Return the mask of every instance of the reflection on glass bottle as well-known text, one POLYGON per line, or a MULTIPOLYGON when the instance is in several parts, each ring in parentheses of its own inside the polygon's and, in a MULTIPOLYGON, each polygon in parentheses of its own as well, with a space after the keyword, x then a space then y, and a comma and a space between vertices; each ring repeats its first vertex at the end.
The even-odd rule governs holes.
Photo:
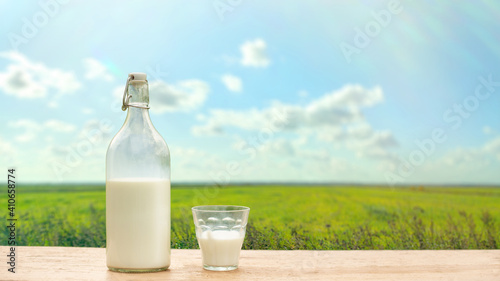
POLYGON ((106 213, 107 265, 110 270, 125 272, 142 272, 166 270, 170 264, 170 154, 167 144, 153 126, 149 114, 149 91, 145 73, 131 73, 128 78, 123 101, 123 109, 128 111, 126 119, 121 129, 112 140, 108 148, 106 159, 106 213))

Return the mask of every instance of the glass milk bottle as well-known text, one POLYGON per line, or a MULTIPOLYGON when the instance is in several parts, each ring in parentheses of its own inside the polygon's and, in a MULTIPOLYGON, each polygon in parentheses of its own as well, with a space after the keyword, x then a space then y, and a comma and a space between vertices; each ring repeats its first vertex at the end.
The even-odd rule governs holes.
POLYGON ((123 99, 123 110, 128 110, 127 116, 122 127, 112 140, 107 150, 106 161, 106 253, 107 266, 110 270, 124 272, 149 272, 166 270, 170 264, 170 154, 166 143, 154 127, 150 119, 149 110, 149 95, 148 82, 144 73, 131 73, 128 78, 123 99))

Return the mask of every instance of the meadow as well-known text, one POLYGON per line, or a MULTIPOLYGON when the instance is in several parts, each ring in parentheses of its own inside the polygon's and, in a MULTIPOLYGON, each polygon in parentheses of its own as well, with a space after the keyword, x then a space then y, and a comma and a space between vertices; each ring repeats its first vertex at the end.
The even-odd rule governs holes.
MULTIPOLYGON (((250 186, 187 186, 173 187, 171 193, 172 248, 197 248, 191 211, 191 206, 205 204, 232 204, 249 206, 251 210, 244 249, 461 249, 498 249, 500 244, 500 188, 492 187, 400 187, 396 188, 368 186, 250 186)), ((53 186, 24 185, 17 188, 18 244, 32 246, 60 246, 105 247, 105 189, 103 185, 53 186)), ((0 234, 0 245, 7 245, 7 234, 4 229, 0 234)), ((4 194, 1 205, 7 206, 7 198, 4 194)))

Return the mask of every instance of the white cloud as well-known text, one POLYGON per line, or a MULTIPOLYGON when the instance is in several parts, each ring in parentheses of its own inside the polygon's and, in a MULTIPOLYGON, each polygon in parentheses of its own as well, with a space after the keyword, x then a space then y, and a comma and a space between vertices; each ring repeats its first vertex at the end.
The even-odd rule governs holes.
POLYGON ((241 45, 240 49, 242 54, 241 64, 245 66, 258 67, 266 67, 269 65, 270 61, 267 54, 266 49, 266 42, 261 39, 256 39, 252 41, 247 41, 241 45))
POLYGON ((339 125, 350 124, 364 120, 360 108, 373 106, 383 100, 382 90, 378 87, 371 89, 365 89, 357 85, 348 85, 339 90, 328 93, 304 106, 291 105, 275 103, 270 107, 263 109, 252 109, 240 111, 213 109, 205 120, 205 124, 200 126, 195 126, 194 129, 199 132, 203 131, 208 132, 212 129, 222 132, 223 128, 232 127, 248 130, 259 130, 271 126, 281 126, 284 130, 295 131, 301 129, 309 129, 323 127, 327 129, 334 128, 339 129, 339 125))
POLYGON ((344 137, 348 139, 354 138, 355 139, 365 139, 370 137, 374 133, 373 130, 369 124, 365 122, 354 124, 353 125, 346 128, 345 132, 344 137))
POLYGON ((238 64, 240 62, 240 58, 236 56, 222 55, 219 59, 227 65, 231 65, 238 64))
POLYGON ((172 157, 172 174, 176 175, 176 181, 187 182, 203 181, 204 182, 210 181, 214 182, 214 176, 221 171, 225 171, 227 165, 227 161, 223 161, 217 153, 213 153, 190 147, 183 147, 172 145, 170 148, 171 155, 180 157, 172 157))
POLYGON ((19 98, 41 98, 46 97, 51 90, 55 90, 56 95, 69 94, 73 93, 81 87, 80 83, 72 72, 65 71, 55 68, 50 68, 39 62, 32 62, 25 56, 19 52, 11 51, 9 52, 1 52, 0 56, 10 61, 4 72, 0 72, 0 89, 7 94, 15 96, 19 98))
POLYGON ((457 147, 451 150, 446 153, 440 158, 435 161, 434 165, 442 165, 447 166, 453 168, 457 168, 470 171, 475 170, 486 167, 488 165, 496 158, 496 160, 500 161, 500 137, 498 137, 485 142, 482 146, 478 147, 457 147))
MULTIPOLYGON (((210 110, 208 116, 198 120, 203 124, 192 127, 192 133, 197 136, 210 135, 223 135, 230 127, 251 132, 256 132, 270 129, 275 133, 281 131, 295 134, 297 137, 306 135, 315 136, 317 141, 332 148, 342 146, 352 151, 359 157, 366 157, 384 162, 393 162, 398 159, 392 150, 400 145, 392 133, 387 130, 382 131, 374 130, 363 116, 362 108, 371 107, 383 101, 383 92, 378 86, 371 89, 366 89, 358 85, 347 85, 342 88, 324 95, 303 106, 275 103, 270 107, 262 109, 250 109, 241 111, 216 109, 210 110)), ((282 140, 262 144, 262 149, 272 152, 279 152, 291 154, 296 150, 291 144, 282 140)), ((315 156, 315 159, 329 160, 328 151, 318 149, 309 149, 307 157, 315 156)), ((302 153, 302 158, 307 156, 302 153)))
POLYGON ((10 142, 3 140, 0 136, 0 153, 1 157, 0 158, 0 162, 2 162, 2 166, 4 167, 8 165, 12 165, 16 163, 13 162, 18 160, 14 159, 18 152, 16 147, 14 147, 10 142))
POLYGON ((349 141, 346 141, 347 145, 351 150, 356 151, 357 155, 361 157, 365 157, 378 158, 396 161, 397 160, 396 156, 392 154, 391 149, 399 146, 398 142, 390 131, 378 131, 376 132, 372 131, 366 135, 350 135, 349 141))
POLYGON ((222 127, 212 123, 211 123, 204 126, 195 126, 191 128, 191 131, 193 135, 198 136, 212 136, 223 135, 224 131, 222 127))
POLYGON ((487 126, 484 126, 483 129, 483 133, 487 135, 490 134, 491 134, 492 130, 491 131, 491 127, 487 126))
POLYGON ((482 151, 487 154, 496 156, 499 161, 500 159, 500 137, 498 137, 488 142, 482 147, 482 151))
POLYGON ((55 101, 51 101, 47 103, 47 106, 51 108, 55 108, 59 107, 59 103, 55 101))
POLYGON ((443 164, 457 168, 462 168, 469 169, 471 165, 476 169, 485 165, 488 164, 488 160, 484 156, 484 152, 479 149, 469 148, 469 149, 458 147, 454 149, 447 152, 440 160, 443 164))
POLYGON ((490 135, 492 134, 496 132, 492 129, 492 128, 488 126, 484 126, 483 129, 483 133, 486 135, 490 135))
MULTIPOLYGON (((331 152, 326 148, 312 145, 308 146, 307 141, 300 137, 296 139, 292 140, 281 138, 272 139, 264 143, 257 147, 259 155, 264 158, 271 158, 278 155, 278 159, 283 159, 286 157, 292 157, 296 159, 299 159, 305 163, 318 162, 328 163, 334 158, 331 152)), ((237 147, 238 143, 234 145, 237 147)))
POLYGON ((7 153, 13 149, 13 148, 12 144, 4 140, 0 137, 0 154, 3 155, 7 154, 7 153))
POLYGON ((124 86, 119 85, 121 86, 117 86, 113 89, 112 94, 113 98, 121 101, 123 97, 125 86, 123 85, 124 86))
POLYGON ((419 149, 422 156, 418 157, 418 161, 413 158, 408 154, 400 159, 396 164, 385 170, 392 172, 396 176, 388 180, 394 183, 407 183, 418 182, 423 183, 427 182, 432 183, 474 184, 481 183, 498 185, 498 169, 500 162, 500 137, 488 140, 481 145, 473 147, 468 147, 458 146, 448 149, 446 147, 436 146, 427 156, 423 150, 419 149), (445 148, 446 150, 441 153, 445 148))
POLYGON ((53 131, 58 132, 71 132, 75 130, 76 129, 74 125, 67 123, 66 122, 54 119, 52 119, 45 122, 44 123, 44 127, 53 131))
POLYGON ((67 133, 71 132, 75 130, 75 126, 66 122, 59 120, 54 119, 48 120, 42 123, 29 119, 20 119, 8 122, 8 126, 14 130, 18 129, 24 132, 14 137, 15 140, 19 142, 29 142, 33 140, 37 137, 38 133, 47 130, 54 132, 60 132, 67 133))
POLYGON ((181 81, 174 85, 166 83, 162 81, 155 81, 150 84, 150 105, 152 112, 159 113, 180 111, 185 112, 189 112, 201 107, 204 103, 210 90, 209 86, 205 81, 191 79, 193 80, 187 80, 181 81))
POLYGON ((338 147, 340 143, 344 143, 346 148, 354 152, 357 156, 362 158, 365 157, 382 161, 384 165, 394 166, 398 161, 398 157, 393 150, 399 147, 399 143, 391 131, 387 130, 379 131, 374 130, 365 120, 358 122, 354 122, 340 127, 331 127, 317 133, 317 140, 325 142, 329 142, 338 147))
MULTIPOLYGON (((294 139, 280 137, 279 135, 264 142, 259 142, 252 138, 244 139, 235 134, 232 148, 238 151, 241 156, 247 156, 237 160, 241 169, 241 174, 237 174, 236 180, 243 181, 255 181, 255 175, 258 175, 258 179, 264 179, 272 181, 296 181, 305 182, 309 181, 313 182, 333 180, 340 177, 344 178, 349 176, 346 171, 353 172, 353 165, 342 157, 338 155, 339 151, 335 151, 325 145, 310 142, 307 137, 302 135, 294 139)), ((357 171, 354 175, 359 175, 361 171, 357 171)))
POLYGON ((13 129, 20 129, 24 131, 23 133, 14 137, 15 140, 19 142, 28 142, 35 139, 36 135, 41 129, 38 123, 35 121, 28 119, 18 119, 20 120, 12 121, 8 122, 8 126, 13 129))
POLYGON ((302 98, 304 98, 308 97, 309 93, 307 91, 303 90, 302 90, 298 92, 298 96, 302 98))
MULTIPOLYGON (((60 143, 50 142, 44 145, 43 149, 40 153, 50 169, 49 172, 53 179, 61 181, 72 180, 99 180, 104 179, 104 171, 102 168, 105 164, 105 157, 102 156, 106 154, 107 147, 118 128, 107 119, 93 119, 88 121, 75 132, 71 141, 60 143), (92 175, 90 179, 88 175, 92 175)), ((66 126, 59 126, 59 130, 74 130, 66 126)), ((57 122, 45 122, 48 124, 57 122)))
POLYGON ((76 134, 79 140, 91 140, 92 143, 99 143, 104 142, 102 143, 108 144, 114 134, 113 134, 117 129, 114 124, 109 123, 107 119, 100 120, 96 119, 91 119, 86 122, 82 127, 78 133, 76 134))
POLYGON ((324 106, 335 107, 353 107, 355 108, 372 106, 383 101, 383 93, 381 87, 375 87, 370 90, 368 90, 359 85, 346 85, 339 90, 331 92, 316 100, 311 103, 310 107, 320 107, 324 106))
POLYGON ((224 128, 233 127, 245 130, 254 131, 271 126, 272 121, 279 121, 280 118, 284 120, 284 114, 286 113, 277 106, 261 110, 255 109, 246 110, 242 111, 214 109, 210 110, 209 115, 202 120, 206 123, 200 126, 195 126, 192 128, 192 132, 198 135, 219 135, 225 133, 224 128))
POLYGON ((94 80, 98 79, 108 81, 113 81, 114 79, 113 75, 110 74, 107 67, 104 64, 97 60, 91 57, 83 59, 83 63, 85 70, 85 78, 90 80, 94 80))
POLYGON ((241 92, 242 90, 242 82, 240 78, 236 76, 230 74, 226 74, 221 77, 221 79, 224 84, 229 91, 236 92, 241 92))
POLYGON ((90 108, 82 108, 81 112, 86 115, 89 115, 94 113, 94 109, 90 108))
POLYGON ((283 139, 273 139, 275 140, 268 141, 262 144, 259 148, 260 152, 261 152, 266 155, 270 155, 275 154, 283 156, 292 156, 296 153, 296 149, 293 144, 289 140, 283 139))

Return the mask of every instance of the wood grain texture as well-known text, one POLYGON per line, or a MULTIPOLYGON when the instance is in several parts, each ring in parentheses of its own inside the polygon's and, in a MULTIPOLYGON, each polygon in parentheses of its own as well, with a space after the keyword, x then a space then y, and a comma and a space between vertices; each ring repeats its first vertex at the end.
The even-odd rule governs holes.
POLYGON ((468 280, 500 280, 500 250, 471 250, 379 251, 258 251, 244 250, 241 254, 239 269, 229 272, 212 272, 201 268, 201 254, 199 250, 172 250, 172 264, 168 271, 152 273, 125 274, 108 271, 105 262, 105 248, 41 247, 16 247, 16 267, 17 273, 13 274, 7 271, 7 262, 8 247, 0 246, 1 265, 0 280, 110 280, 114 281, 133 280, 468 280))

